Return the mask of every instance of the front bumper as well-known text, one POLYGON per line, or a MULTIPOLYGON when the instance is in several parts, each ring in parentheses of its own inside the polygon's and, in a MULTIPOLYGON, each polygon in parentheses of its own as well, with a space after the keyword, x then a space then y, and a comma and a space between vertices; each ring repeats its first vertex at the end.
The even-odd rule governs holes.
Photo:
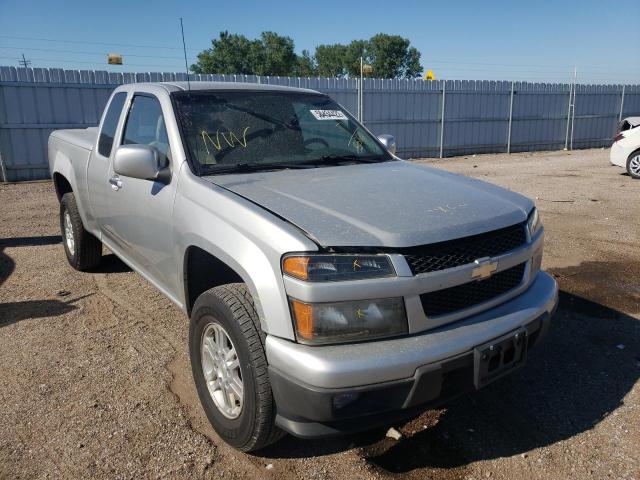
POLYGON ((473 367, 473 348, 521 328, 526 329, 528 346, 532 348, 545 334, 558 301, 558 291, 555 279, 540 271, 525 292, 494 308, 427 332, 404 338, 348 345, 322 346, 305 346, 272 336, 267 337, 266 346, 270 377, 278 411, 276 422, 283 429, 299 437, 312 438, 365 430, 417 415, 427 407, 439 404, 474 388, 473 367))

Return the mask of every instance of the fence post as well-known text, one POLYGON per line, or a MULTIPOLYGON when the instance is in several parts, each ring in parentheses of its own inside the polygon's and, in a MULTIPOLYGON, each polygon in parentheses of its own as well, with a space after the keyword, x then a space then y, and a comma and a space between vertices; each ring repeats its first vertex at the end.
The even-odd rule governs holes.
POLYGON ((625 93, 625 86, 627 85, 623 85, 621 95, 621 100, 619 116, 619 123, 622 119, 624 105, 625 93))
POLYGON ((575 117, 575 109, 576 99, 577 87, 574 82, 572 109, 571 129, 570 142, 570 150, 573 150, 573 139, 574 135, 575 117))
POLYGON ((358 117, 358 121, 362 124, 362 78, 356 78, 356 95, 358 107, 358 113, 356 116, 358 117))
POLYGON ((1 181, 5 183, 8 182, 7 174, 2 156, 2 152, 0 150, 0 169, 1 181))
POLYGON ((511 142, 512 126, 513 107, 514 97, 514 83, 512 80, 511 85, 510 97, 509 114, 508 128, 507 147, 507 153, 510 153, 511 142))
POLYGON ((364 125, 364 93, 365 79, 363 78, 361 79, 360 100, 360 120, 364 125))
POLYGON ((571 102, 572 98, 573 84, 570 84, 569 97, 568 102, 567 119, 566 128, 565 143, 564 150, 568 150, 569 140, 569 131, 571 116, 571 102))
POLYGON ((442 80, 443 84, 442 85, 442 91, 441 114, 441 124, 440 139, 440 143, 439 158, 443 158, 443 146, 444 136, 445 114, 445 107, 446 85, 446 81, 442 80))

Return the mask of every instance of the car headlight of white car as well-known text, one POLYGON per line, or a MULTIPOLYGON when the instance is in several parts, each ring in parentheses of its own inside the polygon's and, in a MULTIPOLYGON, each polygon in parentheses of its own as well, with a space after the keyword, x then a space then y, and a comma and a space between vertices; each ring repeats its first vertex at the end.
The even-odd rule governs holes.
POLYGON ((538 210, 534 207, 528 218, 527 224, 530 235, 532 238, 542 225, 540 221, 538 210))

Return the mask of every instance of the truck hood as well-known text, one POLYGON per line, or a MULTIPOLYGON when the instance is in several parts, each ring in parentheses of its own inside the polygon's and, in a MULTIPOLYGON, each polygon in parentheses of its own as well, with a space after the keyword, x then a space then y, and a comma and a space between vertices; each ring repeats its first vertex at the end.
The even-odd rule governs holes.
POLYGON ((326 247, 368 246, 401 248, 443 241, 490 231, 525 221, 533 206, 530 200, 518 194, 484 182, 434 168, 403 161, 309 169, 208 176, 206 180, 229 190, 257 204, 294 224, 320 245, 326 247))

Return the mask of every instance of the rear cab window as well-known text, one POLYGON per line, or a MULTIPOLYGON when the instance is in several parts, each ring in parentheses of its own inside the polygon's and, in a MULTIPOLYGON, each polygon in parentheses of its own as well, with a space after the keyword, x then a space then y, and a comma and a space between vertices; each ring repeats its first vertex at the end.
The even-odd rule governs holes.
POLYGON ((118 122, 126 100, 127 95, 126 92, 119 92, 114 95, 110 103, 103 122, 99 137, 98 146, 98 153, 104 157, 110 157, 118 122))

